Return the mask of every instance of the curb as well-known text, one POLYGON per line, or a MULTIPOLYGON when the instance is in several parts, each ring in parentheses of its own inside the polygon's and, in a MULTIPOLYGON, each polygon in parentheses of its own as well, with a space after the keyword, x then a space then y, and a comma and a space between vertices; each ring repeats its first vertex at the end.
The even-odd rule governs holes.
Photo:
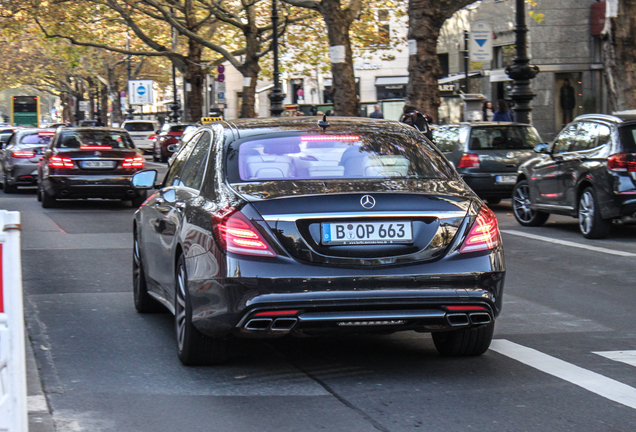
POLYGON ((47 400, 44 394, 40 377, 39 371, 31 344, 28 336, 25 343, 26 355, 27 393, 27 404, 29 432, 55 432, 55 428, 52 416, 50 412, 47 400))

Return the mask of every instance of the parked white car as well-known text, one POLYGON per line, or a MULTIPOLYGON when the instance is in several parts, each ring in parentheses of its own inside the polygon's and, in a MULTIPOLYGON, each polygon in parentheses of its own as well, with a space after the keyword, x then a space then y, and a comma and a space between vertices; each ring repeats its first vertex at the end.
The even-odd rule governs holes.
POLYGON ((150 120, 127 120, 122 123, 121 127, 128 131, 134 142, 137 148, 141 149, 145 153, 152 153, 155 139, 157 135, 157 132, 161 127, 158 122, 150 120))

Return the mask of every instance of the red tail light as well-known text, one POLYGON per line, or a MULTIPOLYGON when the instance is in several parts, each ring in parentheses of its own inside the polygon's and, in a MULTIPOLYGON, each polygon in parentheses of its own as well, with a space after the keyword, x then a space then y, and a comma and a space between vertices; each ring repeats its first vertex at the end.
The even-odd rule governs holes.
POLYGON ((112 147, 110 146, 81 146, 80 149, 81 150, 91 151, 108 150, 112 150, 112 147))
POLYGON ((151 135, 147 138, 151 140, 152 140, 156 139, 158 135, 156 134, 152 134, 154 135, 151 135))
POLYGON ((34 152, 26 151, 16 151, 11 153, 12 157, 17 158, 31 158, 35 156, 35 154, 34 152))
POLYGON ((55 132, 40 132, 39 131, 38 136, 48 136, 50 137, 55 136, 55 132))
POLYGON ((498 222, 494 213, 487 206, 482 206, 480 212, 472 226, 470 231, 460 249, 460 253, 466 253, 493 249, 500 244, 500 235, 498 227, 498 222))
POLYGON ((457 166, 459 168, 479 168, 480 166, 479 156, 476 154, 470 154, 466 153, 464 154, 463 154, 457 166))
POLYGON ((127 158, 123 160, 122 167, 125 168, 143 168, 144 166, 144 161, 143 157, 135 157, 133 158, 127 158))
POLYGON ((274 257, 277 255, 261 235, 253 224, 248 220, 246 216, 232 207, 228 207, 215 212, 212 221, 213 229, 219 245, 229 252, 246 255, 274 257))
POLYGON ((619 153, 613 155, 609 157, 607 161, 608 167, 611 171, 624 172, 636 172, 636 157, 627 153, 619 153))
POLYGON ((68 158, 64 157, 57 156, 53 156, 49 159, 48 164, 50 168, 72 168, 75 166, 72 160, 68 158))

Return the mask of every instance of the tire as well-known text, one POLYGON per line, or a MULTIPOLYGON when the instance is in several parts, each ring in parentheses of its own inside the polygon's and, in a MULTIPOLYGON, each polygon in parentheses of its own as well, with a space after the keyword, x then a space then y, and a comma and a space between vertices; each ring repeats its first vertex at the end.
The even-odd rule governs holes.
POLYGON ((489 205, 496 205, 500 203, 502 199, 500 198, 488 198, 486 200, 489 205))
POLYGON ((50 195, 43 189, 42 188, 41 198, 41 202, 42 208, 55 208, 57 204, 56 199, 56 198, 50 195))
POLYGON ((607 237, 609 234, 611 229, 612 221, 602 218, 599 205, 593 187, 589 187, 584 190, 579 199, 578 212, 579 228, 584 237, 591 239, 601 239, 607 237))
POLYGON ((227 361, 227 339, 214 338, 206 337, 197 330, 192 323, 192 306, 189 291, 187 288, 187 275, 185 267, 185 260, 182 255, 179 259, 176 271, 175 292, 175 327, 177 340, 178 356, 182 364, 188 366, 218 364, 223 363, 227 361))
POLYGON ((471 328, 432 333, 432 337, 436 348, 440 355, 448 357, 473 356, 477 356, 481 355, 487 351, 491 343, 493 337, 495 324, 494 321, 489 324, 476 328, 471 328))
POLYGON ((165 155, 162 149, 161 151, 161 162, 166 163, 168 162, 169 156, 165 155))
POLYGON ((146 199, 146 193, 144 192, 140 192, 136 197, 131 200, 131 204, 133 208, 137 208, 141 206, 146 199))
POLYGON ((159 158, 157 156, 157 146, 155 145, 154 144, 152 153, 153 161, 154 162, 158 162, 159 160, 159 158))
POLYGON ((13 194, 17 192, 17 187, 14 185, 9 184, 6 173, 5 172, 3 179, 3 188, 5 193, 8 194, 13 194))
POLYGON ((155 300, 147 291, 147 286, 140 250, 136 229, 134 234, 133 257, 133 286, 134 304, 137 312, 145 314, 163 311, 162 305, 155 300))
POLYGON ((42 186, 38 185, 38 189, 36 195, 38 203, 42 201, 42 192, 41 187, 42 186))
POLYGON ((524 226, 541 226, 546 222, 550 214, 543 212, 534 210, 530 208, 529 187, 527 180, 522 180, 514 185, 512 196, 512 201, 513 213, 518 223, 524 226))

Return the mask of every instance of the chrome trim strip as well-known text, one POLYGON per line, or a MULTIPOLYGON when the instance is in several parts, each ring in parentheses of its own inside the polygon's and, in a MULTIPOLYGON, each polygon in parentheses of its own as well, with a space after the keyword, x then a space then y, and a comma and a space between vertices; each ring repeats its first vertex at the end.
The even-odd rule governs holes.
POLYGON ((433 217, 439 219, 463 218, 468 213, 461 211, 442 212, 436 211, 419 211, 417 212, 337 212, 315 213, 291 214, 285 214, 263 215, 264 220, 270 222, 280 221, 289 222, 294 222, 298 220, 309 219, 320 219, 343 218, 351 219, 356 218, 376 218, 397 217, 406 218, 433 217))
POLYGON ((544 208, 545 209, 567 210, 574 210, 574 207, 570 206, 557 205, 549 204, 538 204, 540 203, 534 205, 538 209, 544 208))
POLYGON ((403 311, 382 311, 360 312, 331 312, 305 313, 298 316, 299 322, 343 321, 356 320, 373 320, 396 319, 423 318, 443 318, 446 312, 439 310, 405 310, 403 311))

